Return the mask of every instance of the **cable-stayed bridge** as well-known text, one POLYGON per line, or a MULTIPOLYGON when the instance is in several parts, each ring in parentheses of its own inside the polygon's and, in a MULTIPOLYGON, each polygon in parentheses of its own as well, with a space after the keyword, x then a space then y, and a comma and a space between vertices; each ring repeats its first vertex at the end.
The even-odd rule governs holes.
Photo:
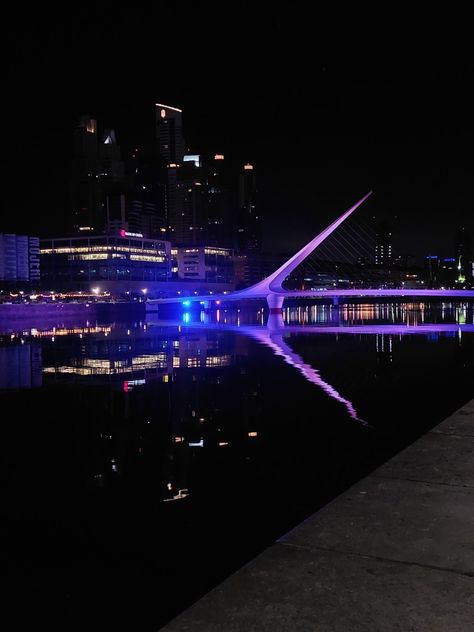
MULTIPOLYGON (((247 288, 221 294, 188 296, 185 300, 187 306, 193 303, 203 303, 205 309, 211 307, 215 301, 239 301, 251 299, 266 299, 271 314, 277 314, 281 313, 285 298, 331 298, 336 304, 341 297, 366 297, 439 298, 443 299, 456 298, 474 298, 474 290, 452 289, 398 289, 388 288, 366 289, 353 289, 289 290, 282 287, 283 281, 333 233, 355 210, 363 204, 372 193, 371 190, 276 270, 266 278, 247 288)), ((151 299, 147 301, 147 312, 155 312, 160 304, 183 302, 183 297, 173 297, 169 298, 151 299)))

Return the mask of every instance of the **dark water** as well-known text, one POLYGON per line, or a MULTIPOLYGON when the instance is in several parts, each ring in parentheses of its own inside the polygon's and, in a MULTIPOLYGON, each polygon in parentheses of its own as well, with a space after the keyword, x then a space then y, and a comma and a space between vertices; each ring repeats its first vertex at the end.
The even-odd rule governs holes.
POLYGON ((474 396, 474 334, 472 305, 350 305, 340 310, 338 319, 329 307, 290 307, 285 314, 286 331, 276 322, 269 328, 258 324, 267 316, 259 310, 180 315, 177 322, 113 324, 41 331, 41 327, 0 338, 0 389, 2 420, 2 521, 3 565, 15 618, 9 629, 24 629, 26 615, 41 629, 154 630, 296 524, 474 396))

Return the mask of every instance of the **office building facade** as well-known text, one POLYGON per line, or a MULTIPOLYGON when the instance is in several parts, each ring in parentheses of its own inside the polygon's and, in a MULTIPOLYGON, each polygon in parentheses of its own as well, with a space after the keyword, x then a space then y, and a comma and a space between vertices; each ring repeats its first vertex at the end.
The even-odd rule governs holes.
POLYGON ((40 278, 40 255, 39 238, 30 236, 0 233, 0 281, 5 285, 15 285, 19 282, 27 282, 33 285, 39 284, 40 278))

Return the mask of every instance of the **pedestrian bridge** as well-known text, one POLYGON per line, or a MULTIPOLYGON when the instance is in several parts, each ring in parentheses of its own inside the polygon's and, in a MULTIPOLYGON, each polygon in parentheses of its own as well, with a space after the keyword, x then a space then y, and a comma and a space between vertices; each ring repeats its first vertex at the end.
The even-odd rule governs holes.
POLYGON ((245 289, 221 294, 205 295, 198 295, 186 297, 176 297, 157 299, 151 299, 147 301, 147 312, 156 312, 159 304, 179 303, 185 300, 187 305, 198 302, 203 303, 205 308, 210 308, 215 301, 239 301, 251 299, 266 299, 271 313, 276 314, 281 313, 285 298, 331 298, 336 304, 341 297, 364 297, 371 298, 375 297, 430 298, 474 298, 474 290, 448 289, 389 289, 385 288, 371 289, 335 289, 313 290, 287 290, 282 287, 282 283, 295 269, 308 256, 356 210, 372 194, 371 190, 359 200, 274 272, 263 280, 245 289))

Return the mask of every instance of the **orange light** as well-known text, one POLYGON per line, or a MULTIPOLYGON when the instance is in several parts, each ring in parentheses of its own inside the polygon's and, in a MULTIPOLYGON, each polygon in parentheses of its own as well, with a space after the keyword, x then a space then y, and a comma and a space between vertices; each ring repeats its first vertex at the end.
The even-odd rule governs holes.
POLYGON ((244 170, 252 170, 254 169, 253 165, 252 165, 248 163, 245 165, 244 166, 244 170))
POLYGON ((220 154, 215 154, 214 159, 217 160, 224 160, 224 155, 220 154))

